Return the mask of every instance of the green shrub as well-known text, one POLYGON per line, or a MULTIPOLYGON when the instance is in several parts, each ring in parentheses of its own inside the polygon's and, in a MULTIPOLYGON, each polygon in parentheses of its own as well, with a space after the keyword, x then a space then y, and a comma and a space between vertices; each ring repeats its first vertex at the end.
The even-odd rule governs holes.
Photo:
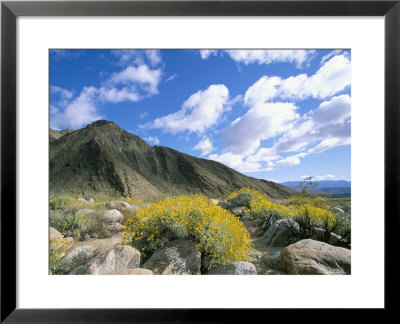
POLYGON ((57 209, 70 208, 75 207, 77 204, 78 206, 78 201, 74 198, 70 196, 60 196, 50 200, 50 209, 57 210, 57 209))
POLYGON ((121 192, 114 188, 113 188, 109 190, 108 193, 109 197, 114 198, 121 198, 122 196, 121 192))
POLYGON ((58 210, 58 211, 50 210, 50 218, 49 222, 51 227, 53 227, 59 231, 67 236, 72 236, 76 240, 81 241, 86 240, 90 238, 102 238, 109 237, 111 233, 110 232, 106 224, 101 220, 101 213, 96 213, 88 215, 81 213, 75 214, 75 212, 58 210))
POLYGON ((234 192, 227 197, 227 201, 231 204, 232 207, 236 207, 245 206, 249 209, 253 198, 257 195, 258 191, 248 188, 242 188, 239 190, 234 192))
POLYGON ((341 239, 338 244, 339 245, 343 247, 350 248, 351 246, 351 219, 350 215, 346 215, 339 212, 340 213, 336 213, 335 218, 336 216, 336 222, 334 227, 332 228, 327 227, 330 231, 340 236, 342 238, 341 239))
POLYGON ((50 210, 49 225, 54 228, 58 230, 61 233, 66 233, 70 234, 74 231, 76 227, 75 220, 75 215, 74 213, 70 211, 56 210, 50 210))

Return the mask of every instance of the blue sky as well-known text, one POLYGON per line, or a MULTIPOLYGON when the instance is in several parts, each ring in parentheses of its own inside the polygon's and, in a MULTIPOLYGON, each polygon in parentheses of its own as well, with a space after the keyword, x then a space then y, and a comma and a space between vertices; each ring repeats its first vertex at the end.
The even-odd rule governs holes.
POLYGON ((96 120, 105 119, 114 122, 124 129, 144 139, 151 145, 167 146, 188 154, 221 162, 249 176, 280 182, 292 180, 300 180, 305 176, 313 176, 318 180, 350 180, 351 90, 351 55, 349 50, 50 50, 50 127, 56 129, 79 129, 96 120))

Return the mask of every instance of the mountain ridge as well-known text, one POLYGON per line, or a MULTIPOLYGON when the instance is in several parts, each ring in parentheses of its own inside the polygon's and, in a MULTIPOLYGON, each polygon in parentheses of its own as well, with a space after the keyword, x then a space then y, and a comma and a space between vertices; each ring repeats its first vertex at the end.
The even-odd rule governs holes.
POLYGON ((164 146, 151 146, 138 136, 125 131, 113 122, 102 120, 93 123, 84 128, 67 133, 56 139, 50 141, 50 194, 69 193, 83 194, 95 192, 106 192, 112 190, 118 190, 122 195, 143 198, 148 198, 182 194, 192 194, 197 193, 206 195, 210 197, 222 197, 242 187, 251 187, 265 193, 273 198, 285 198, 295 194, 294 190, 266 180, 262 180, 246 176, 216 161, 198 158, 164 146))

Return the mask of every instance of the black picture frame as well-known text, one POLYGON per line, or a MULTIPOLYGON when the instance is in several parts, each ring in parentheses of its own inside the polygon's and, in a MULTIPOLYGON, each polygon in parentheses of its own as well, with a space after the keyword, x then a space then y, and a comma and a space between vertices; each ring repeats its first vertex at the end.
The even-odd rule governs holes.
POLYGON ((16 134, 17 129, 16 118, 16 19, 20 16, 385 16, 385 180, 385 309, 389 310, 395 308, 395 299, 390 297, 398 283, 398 275, 393 264, 396 255, 389 256, 389 249, 394 249, 396 237, 399 237, 399 222, 400 200, 399 183, 400 179, 399 166, 400 146, 399 142, 400 108, 400 0, 388 1, 284 1, 107 1, 2 1, 1 6, 1 268, 1 322, 10 323, 114 323, 170 322, 181 323, 204 322, 234 322, 250 311, 253 318, 258 317, 263 310, 220 309, 206 312, 192 309, 69 309, 16 309, 17 294, 16 289, 16 192, 17 188, 16 177, 16 134))

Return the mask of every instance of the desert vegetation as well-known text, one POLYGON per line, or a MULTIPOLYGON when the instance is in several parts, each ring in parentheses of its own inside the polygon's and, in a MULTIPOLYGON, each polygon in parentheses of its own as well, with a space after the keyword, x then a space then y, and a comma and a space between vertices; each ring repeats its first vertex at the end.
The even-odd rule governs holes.
MULTIPOLYGON (((162 274, 172 270, 149 269, 149 263, 154 264, 154 258, 163 250, 183 249, 190 250, 197 258, 189 257, 185 262, 196 259, 196 274, 206 274, 215 271, 229 271, 226 267, 233 264, 238 267, 256 266, 250 269, 233 271, 263 272, 262 258, 265 251, 278 246, 280 250, 299 241, 318 241, 331 245, 351 249, 351 205, 338 206, 338 201, 331 201, 324 197, 304 192, 286 199, 273 199, 255 189, 245 187, 217 200, 199 194, 173 196, 160 200, 144 200, 124 197, 116 190, 93 197, 60 195, 51 199, 49 225, 58 235, 50 237, 49 264, 51 274, 66 274, 65 264, 69 264, 67 258, 78 258, 84 256, 84 261, 96 260, 98 242, 113 243, 101 252, 109 252, 117 245, 136 252, 140 260, 136 265, 138 269, 162 274)), ((77 270, 84 266, 81 260, 77 270)), ((67 265, 68 273, 74 267, 67 265)), ((283 274, 284 270, 277 270, 279 274, 283 274)))

